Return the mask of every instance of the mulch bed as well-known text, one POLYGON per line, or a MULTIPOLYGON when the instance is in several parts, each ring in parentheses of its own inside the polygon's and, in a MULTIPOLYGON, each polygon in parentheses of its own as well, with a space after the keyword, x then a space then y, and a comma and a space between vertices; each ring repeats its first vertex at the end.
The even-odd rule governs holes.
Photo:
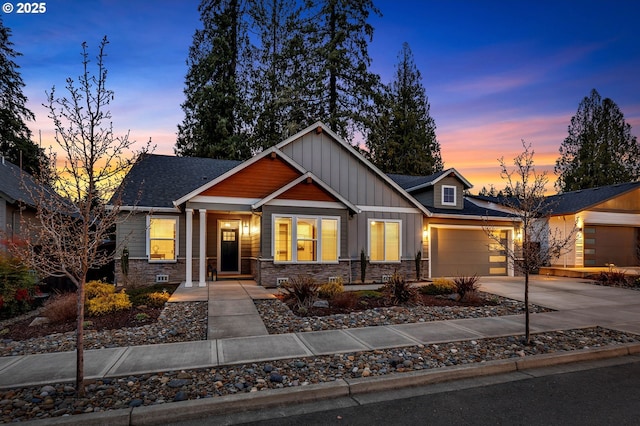
MULTIPOLYGON (((125 310, 99 316, 89 317, 85 317, 85 330, 97 330, 97 331, 118 329, 128 327, 135 327, 156 322, 163 308, 141 307, 135 307, 129 310, 125 310), (148 315, 148 318, 141 320, 136 319, 136 315, 141 313, 148 315)), ((26 340, 30 338, 46 336, 51 334, 68 332, 76 330, 76 320, 74 319, 63 323, 53 324, 45 324, 29 327, 35 316, 32 316, 6 326, 0 327, 0 339, 9 339, 17 341, 26 340)))

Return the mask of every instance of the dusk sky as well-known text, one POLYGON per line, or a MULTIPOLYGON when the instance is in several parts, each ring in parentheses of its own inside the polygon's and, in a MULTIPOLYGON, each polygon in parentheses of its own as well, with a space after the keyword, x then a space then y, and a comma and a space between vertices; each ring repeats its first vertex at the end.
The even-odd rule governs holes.
MULTIPOLYGON (((385 83, 390 82, 402 43, 409 42, 422 77, 436 125, 445 168, 454 167, 474 185, 472 193, 491 183, 502 189, 497 159, 502 156, 510 160, 521 151, 521 138, 533 144, 537 168, 550 170, 551 181, 555 180, 552 170, 570 121, 582 99, 594 88, 604 97, 609 97, 620 107, 635 136, 640 136, 640 39, 637 20, 640 15, 640 2, 635 0, 589 1, 407 1, 375 1, 383 16, 370 19, 375 31, 369 50, 372 61, 371 70, 380 75, 385 83)), ((139 0, 87 1, 47 0, 45 14, 2 13, 3 24, 11 29, 14 49, 24 55, 17 59, 29 101, 27 105, 36 115, 36 121, 28 124, 37 140, 40 130, 44 148, 53 142, 53 125, 41 104, 46 101, 45 92, 55 85, 58 95, 66 95, 64 89, 66 77, 76 78, 81 72, 81 43, 86 40, 93 58, 104 35, 111 41, 107 49, 108 87, 116 93, 111 110, 117 135, 130 130, 130 137, 142 144, 151 138, 158 154, 173 154, 178 124, 183 120, 182 103, 187 54, 196 28, 200 27, 196 1, 143 1, 139 0)), ((8 0, 17 9, 18 1, 8 0)))

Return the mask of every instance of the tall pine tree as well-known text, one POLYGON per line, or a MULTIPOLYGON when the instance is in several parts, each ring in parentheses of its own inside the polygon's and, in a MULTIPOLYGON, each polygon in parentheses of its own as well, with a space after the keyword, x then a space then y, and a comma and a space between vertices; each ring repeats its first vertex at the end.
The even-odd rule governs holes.
POLYGON ((555 188, 560 192, 564 192, 632 181, 640 179, 640 145, 636 137, 631 134, 631 126, 625 122, 623 114, 615 103, 609 98, 602 99, 598 92, 594 88, 588 97, 585 97, 579 106, 576 115, 572 117, 567 136, 560 146, 560 158, 556 161, 555 172, 558 176, 555 188))
POLYGON ((32 133, 24 122, 34 119, 34 114, 25 106, 27 99, 22 90, 25 85, 18 71, 19 67, 13 59, 22 55, 13 49, 13 44, 10 40, 11 30, 4 26, 0 16, 0 154, 16 165, 22 165, 23 169, 34 175, 39 169, 39 164, 44 152, 31 140, 32 133))
POLYGON ((175 149, 176 154, 181 155, 243 160, 250 157, 252 153, 246 132, 248 119, 247 88, 251 63, 247 31, 245 3, 240 0, 203 0, 198 8, 203 26, 195 32, 187 63, 189 67, 184 91, 186 99, 182 106, 186 118, 178 127, 178 137, 175 149))
POLYGON ((308 68, 311 72, 311 79, 306 85, 309 95, 308 114, 315 120, 322 120, 335 132, 350 141, 355 129, 361 126, 363 117, 377 88, 379 77, 369 71, 371 60, 368 53, 368 43, 372 40, 374 29, 368 21, 370 14, 381 15, 371 0, 310 0, 307 28, 308 56, 308 68))
POLYGON ((376 98, 375 114, 372 118, 367 141, 370 156, 374 164, 387 173, 393 173, 415 175, 427 175, 443 170, 443 165, 439 143, 436 138, 436 127, 434 119, 430 115, 430 106, 421 81, 421 75, 415 64, 412 52, 408 43, 404 43, 398 57, 398 62, 394 81, 376 98))
POLYGON ((251 88, 252 134, 252 148, 256 151, 262 150, 276 144, 310 124, 306 112, 306 100, 301 97, 304 93, 304 76, 307 72, 305 46, 302 31, 302 14, 304 10, 296 0, 265 0, 256 2, 249 10, 252 21, 252 31, 258 34, 259 44, 254 47, 255 65, 253 69, 251 88))

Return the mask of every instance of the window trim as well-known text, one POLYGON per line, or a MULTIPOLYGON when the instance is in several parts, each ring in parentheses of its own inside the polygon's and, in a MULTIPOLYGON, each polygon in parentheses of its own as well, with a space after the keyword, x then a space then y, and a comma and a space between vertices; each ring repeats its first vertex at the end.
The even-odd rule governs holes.
POLYGON ((179 255, 179 241, 180 231, 179 233, 180 225, 180 216, 173 215, 169 216, 161 215, 146 215, 146 256, 149 263, 177 263, 179 255), (174 241, 175 259, 151 259, 151 239, 150 235, 151 221, 153 219, 173 219, 175 222, 175 237, 174 241))
POLYGON ((273 214, 271 220, 272 226, 271 253, 274 264, 338 264, 340 259, 341 247, 341 216, 319 215, 277 214, 273 214), (299 261, 298 258, 297 241, 298 243, 297 227, 298 219, 312 219, 316 221, 316 260, 310 261, 299 261), (291 233, 291 260, 284 261, 276 260, 276 223, 277 219, 291 219, 292 228, 291 233), (326 261, 322 261, 322 220, 337 220, 336 260, 326 261))
POLYGON ((445 206, 457 206, 457 187, 452 185, 442 185, 441 188, 441 204, 445 206), (453 202, 451 202, 445 201, 445 193, 446 189, 452 189, 453 191, 453 202))
POLYGON ((369 262, 378 264, 383 263, 401 263, 402 259, 402 234, 403 236, 402 223, 403 221, 400 219, 381 219, 369 218, 367 224, 367 254, 369 262), (385 251, 384 256, 384 260, 371 260, 371 226, 373 222, 388 223, 398 223, 399 228, 398 231, 398 260, 387 260, 386 245, 386 229, 385 232, 384 243, 385 251))

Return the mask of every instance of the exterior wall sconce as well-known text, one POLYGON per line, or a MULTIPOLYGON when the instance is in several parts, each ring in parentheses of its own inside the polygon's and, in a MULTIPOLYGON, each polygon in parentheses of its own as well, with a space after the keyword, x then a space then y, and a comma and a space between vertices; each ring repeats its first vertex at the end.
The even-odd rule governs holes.
POLYGON ((520 229, 518 229, 515 236, 516 240, 521 241, 522 241, 523 233, 522 235, 522 230, 520 229))
POLYGON ((429 230, 426 228, 424 228, 422 233, 422 237, 423 241, 428 239, 429 237, 429 230))
POLYGON ((248 236, 250 233, 250 228, 248 222, 244 222, 243 227, 243 235, 248 236))

